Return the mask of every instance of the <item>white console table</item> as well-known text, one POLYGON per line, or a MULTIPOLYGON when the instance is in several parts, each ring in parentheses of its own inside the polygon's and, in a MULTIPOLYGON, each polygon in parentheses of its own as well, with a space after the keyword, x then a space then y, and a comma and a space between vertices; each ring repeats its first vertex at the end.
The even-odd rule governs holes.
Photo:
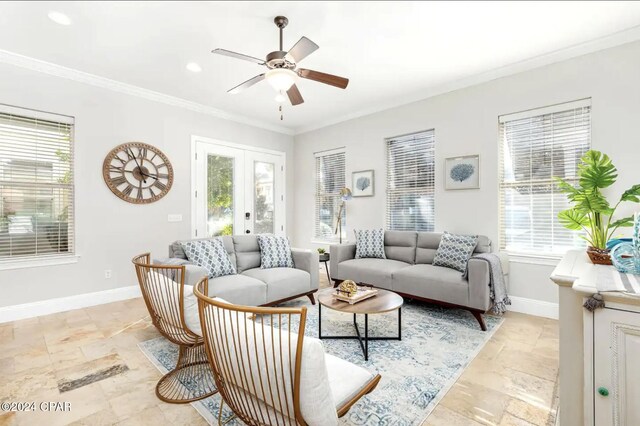
POLYGON ((550 278, 559 286, 560 356, 560 426, 582 425, 597 426, 640 426, 640 298, 617 292, 601 292, 606 307, 591 313, 582 307, 584 300, 597 292, 597 282, 600 269, 613 267, 592 264, 584 251, 568 251, 550 278))

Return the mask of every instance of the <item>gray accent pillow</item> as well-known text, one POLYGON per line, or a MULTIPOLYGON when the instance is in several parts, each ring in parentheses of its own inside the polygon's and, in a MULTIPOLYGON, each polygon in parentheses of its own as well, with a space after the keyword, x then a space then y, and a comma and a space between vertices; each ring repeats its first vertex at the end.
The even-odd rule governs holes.
POLYGON ((180 243, 189 261, 197 265, 205 268, 208 272, 209 279, 227 275, 235 275, 237 272, 230 260, 221 238, 213 238, 213 239, 189 241, 180 243))
POLYGON ((366 258, 375 258, 386 259, 386 256, 384 248, 384 229, 374 229, 372 230, 354 230, 356 241, 356 252, 355 259, 366 258))
POLYGON ((261 262, 260 269, 267 269, 281 267, 293 268, 294 264, 290 246, 288 239, 286 237, 270 235, 257 235, 258 242, 260 249, 261 262))
POLYGON ((433 265, 445 267, 457 270, 464 273, 466 269, 468 261, 472 254, 477 244, 478 239, 478 235, 458 235, 449 233, 445 231, 440 242, 433 261, 433 265))

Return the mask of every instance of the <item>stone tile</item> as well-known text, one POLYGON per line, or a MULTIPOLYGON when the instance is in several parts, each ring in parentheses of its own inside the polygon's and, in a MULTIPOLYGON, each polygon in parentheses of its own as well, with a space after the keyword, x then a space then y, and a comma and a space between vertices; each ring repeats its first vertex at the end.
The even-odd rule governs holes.
POLYGON ((557 338, 545 336, 541 335, 541 336, 537 341, 533 349, 533 353, 546 357, 551 358, 559 358, 559 339, 557 338))
POLYGON ((109 426, 114 424, 115 414, 109 407, 100 411, 94 413, 86 417, 80 419, 73 422, 69 423, 70 426, 109 426))
POLYGON ((549 414, 549 409, 531 404, 515 398, 509 401, 507 408, 507 412, 513 416, 538 426, 543 426, 547 425, 549 414))
POLYGON ((74 346, 79 347, 86 344, 104 339, 104 334, 93 324, 87 324, 82 326, 71 328, 71 327, 46 333, 44 336, 49 352, 52 353, 63 350, 65 346, 67 347, 74 346))
POLYGON ((127 390, 113 397, 109 401, 110 405, 116 416, 117 420, 124 420, 129 417, 134 415, 147 408, 157 406, 161 401, 155 396, 155 390, 156 380, 146 380, 137 382, 128 387, 127 390))
POLYGON ((520 419, 508 413, 506 413, 503 417, 503 418, 499 425, 502 426, 533 426, 533 424, 526 421, 522 419, 520 419))
POLYGON ((63 347, 63 349, 53 353, 49 355, 51 362, 52 368, 56 371, 58 371, 66 369, 88 361, 81 349, 77 347, 63 347))
POLYGON ((112 354, 101 358, 86 362, 63 369, 56 372, 56 376, 58 380, 58 385, 60 392, 65 392, 91 384, 122 373, 128 369, 118 354, 112 354))
POLYGON ((429 416, 422 424, 424 426, 479 426, 485 423, 479 423, 454 411, 451 410, 442 405, 437 405, 429 416))
POLYGON ((117 423, 118 426, 155 426, 168 423, 166 418, 160 409, 158 405, 149 407, 129 417, 124 420, 117 423))
POLYGON ((544 357, 530 352, 526 352, 518 350, 514 350, 507 348, 501 352, 497 359, 500 364, 511 369, 533 375, 551 381, 555 381, 558 371, 558 359, 544 357))
POLYGON ((2 377, 8 376, 13 374, 15 371, 14 362, 14 358, 12 357, 8 357, 10 358, 4 358, 0 359, 0 380, 2 380, 2 377))
POLYGON ((165 404, 163 403, 158 406, 163 413, 169 424, 177 426, 207 426, 208 424, 200 414, 189 404, 165 404))
POLYGON ((504 393, 495 391, 484 386, 470 383, 460 379, 454 385, 444 398, 441 400, 440 404, 449 409, 482 424, 498 424, 504 413, 510 397, 504 393))
POLYGON ((8 413, 0 413, 0 426, 13 426, 18 424, 16 417, 16 413, 15 412, 12 412, 8 413))
POLYGON ((57 382, 53 371, 49 368, 33 368, 4 377, 0 382, 0 394, 3 398, 3 400, 18 401, 35 400, 36 396, 44 394, 58 394, 57 382))

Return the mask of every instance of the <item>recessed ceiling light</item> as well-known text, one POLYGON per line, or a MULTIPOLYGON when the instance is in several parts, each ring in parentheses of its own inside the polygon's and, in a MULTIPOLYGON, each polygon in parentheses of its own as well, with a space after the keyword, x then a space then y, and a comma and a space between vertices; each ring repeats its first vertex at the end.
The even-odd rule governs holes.
POLYGON ((202 71, 202 69, 199 64, 198 64, 194 62, 191 62, 187 64, 186 67, 189 71, 197 73, 202 71))
POLYGON ((60 12, 54 11, 52 11, 48 13, 48 15, 49 19, 58 24, 67 26, 71 24, 71 19, 66 15, 60 12))

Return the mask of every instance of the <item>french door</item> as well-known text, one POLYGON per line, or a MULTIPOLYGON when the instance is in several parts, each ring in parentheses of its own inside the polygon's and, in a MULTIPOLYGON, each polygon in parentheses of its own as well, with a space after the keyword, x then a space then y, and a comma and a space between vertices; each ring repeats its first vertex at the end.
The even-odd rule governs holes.
POLYGON ((284 153, 258 151, 236 145, 230 145, 201 140, 196 140, 194 145, 195 151, 193 172, 194 198, 194 237, 209 237, 225 235, 263 233, 284 234, 285 221, 284 180, 284 153))

